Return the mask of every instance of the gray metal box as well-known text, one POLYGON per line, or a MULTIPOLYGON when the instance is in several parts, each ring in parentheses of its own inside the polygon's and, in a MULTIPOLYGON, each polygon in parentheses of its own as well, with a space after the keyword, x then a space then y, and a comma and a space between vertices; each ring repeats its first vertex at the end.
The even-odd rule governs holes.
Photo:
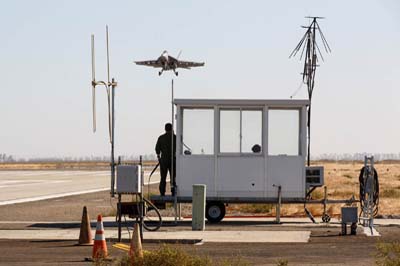
POLYGON ((141 166, 139 165, 119 165, 118 164, 117 169, 116 192, 120 194, 132 194, 141 193, 141 166))
POLYGON ((358 208, 356 207, 342 207, 341 210, 342 223, 357 223, 358 221, 358 208))
POLYGON ((320 187, 324 185, 324 167, 322 166, 310 166, 306 167, 306 185, 309 187, 320 187))

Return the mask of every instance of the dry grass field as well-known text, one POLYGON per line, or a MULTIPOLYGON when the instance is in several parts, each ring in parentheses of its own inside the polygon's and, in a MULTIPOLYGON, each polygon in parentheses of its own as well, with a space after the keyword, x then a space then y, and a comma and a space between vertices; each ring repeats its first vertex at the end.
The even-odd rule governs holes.
POLYGON ((0 163, 0 170, 83 170, 88 169, 86 170, 99 169, 105 169, 109 167, 109 163, 103 162, 42 162, 38 163, 24 162, 18 162, 14 163, 0 163))
MULTIPOLYGON (((103 162, 105 161, 97 162, 90 161, 72 162, 64 162, 26 162, 4 163, 0 163, 0 170, 105 170, 110 168, 110 162, 103 162)), ((151 161, 147 161, 143 163, 146 166, 154 166, 156 162, 151 161)), ((136 161, 124 161, 124 163, 139 163, 136 161)))
MULTIPOLYGON (((325 176, 325 184, 327 188, 328 199, 349 199, 354 195, 357 200, 359 197, 359 176, 360 170, 363 166, 363 162, 340 161, 336 162, 328 161, 316 161, 311 164, 324 166, 325 176)), ((386 161, 374 164, 379 176, 380 192, 380 199, 378 215, 387 216, 393 215, 400 216, 400 161, 386 161)), ((234 214, 245 211, 255 213, 262 215, 275 215, 275 207, 270 205, 251 204, 246 206, 240 205, 232 205, 228 207, 228 212, 234 214)), ((281 212, 283 216, 305 216, 303 204, 289 204, 283 206, 281 212)), ((333 217, 339 217, 342 204, 333 204, 327 206, 328 213, 333 217)), ((323 212, 323 205, 312 204, 307 206, 314 216, 321 216, 323 212)), ((314 199, 322 199, 324 195, 324 188, 317 188, 312 195, 314 199)))
MULTIPOLYGON (((333 199, 340 198, 348 198, 354 195, 358 199, 359 189, 359 181, 358 181, 360 170, 363 166, 363 163, 359 162, 318 162, 315 164, 323 165, 325 169, 326 185, 328 189, 328 197, 333 199)), ((386 162, 375 163, 375 167, 379 176, 380 194, 380 202, 378 215, 400 215, 400 162, 388 161, 386 162)), ((334 206, 329 209, 332 214, 339 214, 340 210, 340 206, 334 206)), ((321 196, 323 196, 323 192, 321 191, 321 196)))

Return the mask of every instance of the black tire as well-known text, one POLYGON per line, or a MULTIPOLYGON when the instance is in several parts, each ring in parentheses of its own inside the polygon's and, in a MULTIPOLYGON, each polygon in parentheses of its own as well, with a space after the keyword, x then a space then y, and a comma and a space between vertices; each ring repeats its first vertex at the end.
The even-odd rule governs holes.
POLYGON ((329 223, 331 219, 329 215, 325 213, 324 215, 323 213, 322 220, 324 223, 329 223))
POLYGON ((357 223, 352 223, 351 226, 351 235, 356 235, 357 231, 357 223))
POLYGON ((206 207, 206 216, 207 220, 211 223, 217 223, 221 221, 224 218, 226 211, 224 203, 216 201, 214 202, 207 202, 206 207))

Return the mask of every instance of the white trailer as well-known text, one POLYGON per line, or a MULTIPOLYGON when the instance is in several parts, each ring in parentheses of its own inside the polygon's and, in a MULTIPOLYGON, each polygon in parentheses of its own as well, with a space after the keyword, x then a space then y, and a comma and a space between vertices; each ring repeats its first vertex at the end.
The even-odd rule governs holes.
POLYGON ((306 190, 306 130, 308 100, 277 100, 175 99, 176 111, 176 134, 177 138, 176 163, 176 172, 177 192, 176 197, 151 197, 154 202, 191 202, 193 184, 205 184, 207 205, 206 214, 209 221, 216 222, 221 220, 225 216, 225 203, 277 203, 278 193, 280 189, 280 200, 284 203, 305 202, 306 190))

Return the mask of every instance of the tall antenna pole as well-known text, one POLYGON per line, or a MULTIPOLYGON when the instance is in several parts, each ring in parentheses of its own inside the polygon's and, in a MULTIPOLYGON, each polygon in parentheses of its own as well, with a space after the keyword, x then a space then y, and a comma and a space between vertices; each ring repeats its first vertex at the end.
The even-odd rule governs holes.
POLYGON ((96 115, 95 94, 95 90, 97 85, 103 85, 106 89, 107 94, 108 110, 108 117, 109 137, 111 148, 111 164, 110 162, 111 170, 111 196, 114 197, 115 195, 115 188, 114 190, 115 182, 115 164, 114 147, 114 143, 115 115, 114 117, 115 110, 114 106, 115 102, 115 90, 117 83, 113 77, 110 83, 110 75, 109 52, 109 41, 108 26, 106 26, 106 35, 107 57, 107 81, 96 81, 95 76, 95 58, 94 35, 91 36, 91 45, 92 67, 92 83, 91 81, 92 89, 92 98, 93 120, 93 131, 96 132, 96 115))
POLYGON ((115 193, 114 191, 115 183, 115 164, 114 145, 115 141, 114 143, 115 137, 114 139, 115 123, 115 108, 114 110, 115 103, 115 88, 117 83, 115 81, 113 77, 112 79, 111 86, 111 96, 112 100, 111 107, 112 105, 111 118, 111 194, 113 198, 115 193))
POLYGON ((302 26, 307 29, 302 38, 288 58, 295 57, 300 50, 301 50, 300 60, 302 60, 305 51, 304 61, 303 74, 303 81, 307 86, 309 102, 308 111, 308 119, 307 123, 308 131, 307 165, 310 166, 310 152, 311 130, 311 103, 315 82, 315 77, 316 69, 318 66, 318 55, 323 62, 324 59, 317 43, 316 38, 317 33, 319 33, 321 41, 325 49, 326 54, 331 52, 330 47, 321 30, 317 21, 317 19, 323 19, 323 17, 305 17, 313 19, 309 26, 302 26))
POLYGON ((95 90, 96 85, 95 74, 95 46, 94 41, 95 43, 94 36, 92 33, 91 38, 91 46, 92 72, 92 111, 93 129, 94 134, 96 131, 96 109, 95 90))
POLYGON ((174 208, 175 216, 174 221, 176 225, 177 222, 177 218, 178 214, 177 207, 177 194, 176 179, 174 163, 175 163, 175 154, 174 149, 175 145, 174 140, 174 113, 174 79, 172 79, 171 82, 171 120, 172 126, 171 147, 171 179, 173 180, 172 187, 173 185, 174 197, 174 208))

